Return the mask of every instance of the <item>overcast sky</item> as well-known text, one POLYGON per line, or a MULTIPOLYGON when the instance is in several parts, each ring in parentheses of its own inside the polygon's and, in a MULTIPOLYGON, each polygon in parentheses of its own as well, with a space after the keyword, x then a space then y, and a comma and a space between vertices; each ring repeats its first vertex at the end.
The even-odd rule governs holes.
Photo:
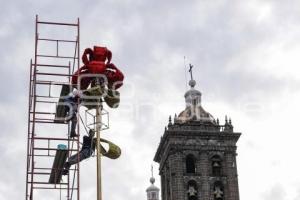
MULTIPOLYGON (((150 169, 155 152, 168 120, 168 116, 183 110, 185 106, 183 96, 186 90, 186 77, 183 57, 186 56, 186 63, 193 63, 197 87, 203 94, 203 107, 222 122, 227 113, 232 119, 235 130, 243 133, 238 143, 238 165, 240 194, 241 200, 300 200, 299 124, 300 108, 300 77, 299 73, 300 61, 300 0, 247 0, 199 0, 181 1, 177 0, 153 1, 140 0, 58 1, 49 0, 39 1, 20 0, 10 1, 2 0, 0 11, 0 54, 1 62, 0 73, 1 77, 0 122, 1 127, 0 146, 0 200, 24 198, 25 189, 27 121, 29 62, 34 54, 34 25, 35 15, 39 14, 41 20, 65 22, 75 22, 79 16, 81 25, 81 51, 96 44, 106 46, 113 51, 113 61, 125 74, 125 84, 121 90, 121 104, 119 109, 110 110, 111 128, 105 132, 105 136, 121 146, 123 154, 120 159, 112 161, 107 159, 103 159, 103 180, 104 200, 141 200, 146 199, 145 189, 149 186, 150 169)), ((95 172, 95 158, 82 162, 82 199, 96 199, 95 172)), ((158 165, 154 164, 156 180, 158 180, 158 165)))

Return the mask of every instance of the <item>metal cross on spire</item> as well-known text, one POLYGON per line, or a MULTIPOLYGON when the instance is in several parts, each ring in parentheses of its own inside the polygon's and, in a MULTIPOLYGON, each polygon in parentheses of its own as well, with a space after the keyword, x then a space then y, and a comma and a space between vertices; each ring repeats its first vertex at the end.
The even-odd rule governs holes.
POLYGON ((190 82, 189 80, 189 84, 193 89, 195 87, 196 83, 197 82, 193 79, 193 75, 192 70, 194 66, 191 64, 189 64, 189 71, 191 78, 190 82))
POLYGON ((152 176, 150 177, 153 177, 153 165, 151 165, 151 174, 152 176))
POLYGON ((191 76, 191 80, 193 80, 192 68, 195 67, 191 64, 189 64, 189 68, 190 66, 189 71, 191 76))

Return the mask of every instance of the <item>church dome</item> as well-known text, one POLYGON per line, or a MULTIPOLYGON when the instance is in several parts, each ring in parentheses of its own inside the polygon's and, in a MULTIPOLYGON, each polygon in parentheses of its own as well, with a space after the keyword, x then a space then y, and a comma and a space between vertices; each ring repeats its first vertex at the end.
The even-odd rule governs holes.
POLYGON ((159 188, 154 185, 149 186, 146 190, 146 192, 150 192, 153 191, 158 192, 159 190, 159 188))
POLYGON ((201 105, 198 106, 193 108, 192 106, 185 107, 187 108, 179 114, 176 120, 176 122, 183 123, 190 121, 195 121, 210 122, 215 123, 215 121, 213 117, 209 112, 205 111, 201 105))
POLYGON ((152 176, 150 179, 151 186, 149 186, 146 190, 146 192, 157 191, 159 191, 159 188, 154 185, 155 181, 155 178, 152 176))
POLYGON ((215 123, 215 121, 213 117, 209 112, 205 111, 203 107, 201 105, 201 96, 202 96, 201 92, 195 89, 196 81, 192 79, 192 80, 188 81, 191 88, 186 92, 184 96, 185 98, 186 106, 185 110, 180 113, 176 120, 176 122, 183 123, 190 121, 198 121, 215 123))
POLYGON ((201 94, 202 96, 201 92, 193 88, 192 88, 186 92, 184 96, 186 99, 189 98, 200 98, 201 101, 201 94))

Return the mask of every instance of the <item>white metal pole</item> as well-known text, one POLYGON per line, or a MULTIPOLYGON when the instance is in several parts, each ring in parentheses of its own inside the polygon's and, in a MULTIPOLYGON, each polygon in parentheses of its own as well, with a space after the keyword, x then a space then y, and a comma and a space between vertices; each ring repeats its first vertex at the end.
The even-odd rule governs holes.
POLYGON ((96 147, 97 151, 97 200, 102 200, 102 188, 101 171, 101 149, 100 138, 100 134, 102 119, 101 113, 102 109, 102 104, 101 102, 97 105, 96 112, 96 137, 97 143, 96 147))

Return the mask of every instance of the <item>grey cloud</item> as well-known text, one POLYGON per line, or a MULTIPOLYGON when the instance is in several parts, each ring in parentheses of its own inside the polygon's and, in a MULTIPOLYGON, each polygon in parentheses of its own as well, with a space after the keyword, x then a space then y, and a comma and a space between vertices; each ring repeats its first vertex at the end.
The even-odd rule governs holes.
MULTIPOLYGON (((147 187, 148 179, 147 167, 151 162, 168 117, 158 106, 168 102, 172 107, 181 103, 183 107, 175 107, 171 114, 184 110, 185 79, 184 75, 183 56, 187 56, 187 65, 190 61, 195 65, 194 76, 197 81, 197 88, 203 92, 203 98, 204 102, 219 100, 234 107, 241 103, 253 100, 264 103, 270 101, 287 89, 297 91, 300 80, 280 79, 269 75, 265 75, 263 71, 255 73, 245 70, 252 67, 250 61, 256 58, 256 50, 272 44, 283 34, 290 35, 285 42, 288 47, 293 41, 297 41, 297 34, 300 16, 298 1, 262 1, 271 6, 271 14, 269 19, 261 22, 256 22, 254 13, 243 2, 234 1, 230 4, 220 1, 150 1, 98 1, 93 3, 85 1, 61 1, 58 5, 51 1, 24 1, 6 2, 4 11, 0 13, 0 22, 2 27, 0 34, 0 42, 4 48, 0 48, 1 62, 1 105, 12 113, 9 117, 1 115, 1 160, 9 161, 0 166, 1 176, 0 186, 6 184, 13 188, 21 188, 19 192, 8 191, 7 199, 18 199, 23 195, 25 171, 24 153, 26 144, 28 72, 29 60, 33 55, 34 41, 34 22, 35 14, 39 14, 41 19, 55 21, 75 21, 78 16, 81 21, 81 45, 82 49, 95 43, 104 44, 113 50, 113 62, 120 66, 126 75, 126 81, 135 85, 135 94, 122 102, 131 104, 137 113, 129 123, 133 127, 130 135, 133 145, 144 146, 139 155, 135 157, 130 155, 138 147, 131 147, 122 143, 125 157, 117 162, 107 162, 105 176, 113 181, 107 183, 105 191, 108 199, 145 199, 144 186, 139 184, 144 181, 147 187), (13 151, 7 148, 6 142, 18 147, 13 151), (141 165, 136 172, 129 165, 141 165), (115 169, 123 169, 122 166, 126 166, 123 173, 116 173, 115 169), (21 179, 16 182, 12 176, 14 172, 21 179), (232 62, 236 70, 230 71, 232 62), (236 57, 242 59, 233 62, 236 57), (113 195, 108 193, 117 190, 113 195), (245 57, 241 56, 244 52, 245 57)), ((276 185, 264 195, 264 199, 284 199, 284 188, 280 185, 276 185)), ((118 116, 118 111, 111 111, 116 113, 112 119, 114 126, 118 126, 118 120, 122 120, 123 116, 118 116)), ((260 2, 256 1, 256 7, 260 8, 260 2)), ((91 191, 87 189, 86 194, 90 195, 91 191)))

